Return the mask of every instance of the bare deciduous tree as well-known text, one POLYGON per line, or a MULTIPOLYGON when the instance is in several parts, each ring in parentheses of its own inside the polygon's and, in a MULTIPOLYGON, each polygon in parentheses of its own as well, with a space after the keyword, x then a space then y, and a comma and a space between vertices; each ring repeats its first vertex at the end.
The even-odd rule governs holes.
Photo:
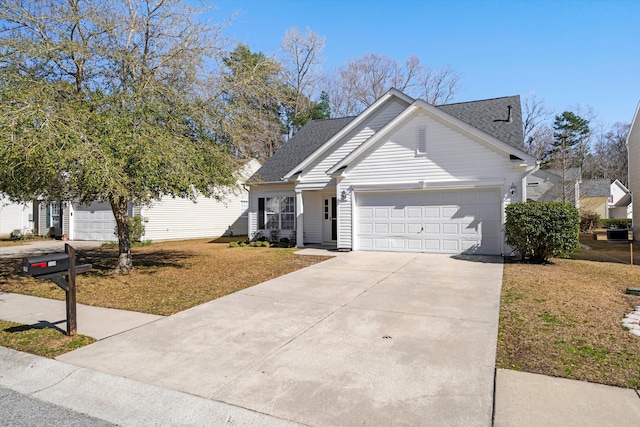
POLYGON ((299 117, 309 112, 313 105, 312 101, 322 76, 321 71, 321 66, 324 60, 322 54, 325 44, 325 39, 312 31, 307 26, 307 34, 302 34, 296 26, 286 32, 282 42, 283 64, 286 81, 293 93, 290 97, 294 98, 289 102, 291 110, 288 117, 289 125, 289 136, 293 135, 300 124, 299 117))
POLYGON ((441 104, 450 100, 457 93, 460 77, 454 71, 447 67, 440 69, 430 69, 422 65, 416 56, 412 55, 403 63, 399 63, 396 59, 373 53, 367 53, 362 57, 351 60, 341 67, 329 78, 328 84, 332 112, 339 116, 344 116, 357 114, 372 104, 391 88, 395 88, 411 96, 421 98, 433 104, 441 104))
POLYGON ((591 154, 587 157, 583 174, 584 178, 602 178, 612 180, 619 179, 626 187, 628 184, 628 154, 626 145, 626 141, 631 127, 630 123, 622 123, 618 122, 608 128, 600 125, 594 132, 595 135, 591 154))

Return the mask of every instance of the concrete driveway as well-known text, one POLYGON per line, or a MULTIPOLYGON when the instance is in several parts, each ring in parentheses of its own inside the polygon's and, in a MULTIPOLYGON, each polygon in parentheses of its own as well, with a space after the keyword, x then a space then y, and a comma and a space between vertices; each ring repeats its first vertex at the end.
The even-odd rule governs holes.
POLYGON ((442 255, 352 252, 196 307, 59 357, 62 361, 235 405, 306 425, 416 425, 487 426, 491 424, 495 354, 502 269, 501 259, 496 257, 471 257, 465 260, 442 255))

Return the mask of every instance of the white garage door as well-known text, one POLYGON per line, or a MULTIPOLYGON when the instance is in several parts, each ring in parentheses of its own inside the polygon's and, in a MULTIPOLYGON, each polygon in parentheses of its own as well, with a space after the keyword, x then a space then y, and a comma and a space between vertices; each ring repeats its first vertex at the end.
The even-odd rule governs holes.
POLYGON ((95 204, 88 206, 82 206, 74 205, 73 219, 74 223, 74 232, 73 239, 80 240, 114 241, 117 240, 114 232, 116 224, 111 208, 108 204, 95 204))
POLYGON ((356 197, 358 216, 357 233, 358 249, 366 250, 439 253, 466 253, 496 255, 501 254, 501 202, 500 191, 493 189, 477 190, 431 191, 410 192, 358 193, 356 197))

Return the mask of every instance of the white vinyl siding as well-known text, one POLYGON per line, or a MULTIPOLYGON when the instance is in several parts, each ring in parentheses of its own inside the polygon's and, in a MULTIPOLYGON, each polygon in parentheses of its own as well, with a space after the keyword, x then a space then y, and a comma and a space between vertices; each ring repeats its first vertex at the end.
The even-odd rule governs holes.
MULTIPOLYGON (((408 189, 428 188, 435 185, 442 190, 459 187, 461 182, 468 182, 469 187, 482 187, 486 181, 499 182, 502 187, 498 209, 503 209, 503 205, 511 200, 521 200, 523 171, 514 169, 508 154, 499 151, 455 128, 449 126, 420 111, 402 123, 367 153, 347 167, 344 179, 339 183, 340 189, 353 189, 357 192, 359 186, 378 184, 388 186, 395 183, 408 189), (425 127, 428 150, 426 155, 416 157, 416 134, 419 127, 425 127), (513 182, 518 187, 513 197, 509 193, 509 188, 513 182)), ((354 246, 352 224, 358 218, 351 219, 351 203, 340 203, 339 208, 339 232, 338 247, 354 246)))
POLYGON ((247 231, 246 219, 241 217, 241 200, 247 197, 243 190, 239 190, 243 194, 231 195, 221 201, 209 198, 199 197, 195 203, 188 199, 166 197, 155 203, 149 208, 142 208, 142 212, 145 219, 145 234, 144 239, 154 241, 188 239, 210 237, 216 237, 229 234, 238 235, 245 235, 247 231))
POLYGON ((322 206, 323 200, 322 193, 318 191, 303 191, 304 217, 304 243, 322 243, 322 206))
POLYGON ((344 182, 400 182, 408 180, 433 181, 462 180, 503 177, 513 171, 508 153, 500 153, 424 114, 418 113, 389 135, 367 156, 358 163, 350 165, 344 182), (415 138, 417 126, 426 126, 426 138, 429 143, 428 155, 415 157, 415 138))
POLYGON ((376 132, 398 115, 407 107, 407 104, 400 100, 394 98, 389 101, 376 112, 372 116, 334 146, 329 153, 325 154, 320 162, 316 163, 308 170, 304 172, 300 178, 302 182, 327 182, 331 179, 325 172, 332 167, 368 139, 376 132))
POLYGON ((28 203, 24 204, 20 203, 12 203, 0 194, 0 235, 7 235, 15 230, 19 230, 23 233, 31 231, 34 227, 33 221, 29 221, 29 217, 33 214, 33 210, 32 203, 28 203))
POLYGON ((440 253, 461 253, 498 255, 502 252, 501 232, 501 204, 500 189, 475 189, 469 190, 393 192, 357 194, 357 249, 365 250, 440 253))

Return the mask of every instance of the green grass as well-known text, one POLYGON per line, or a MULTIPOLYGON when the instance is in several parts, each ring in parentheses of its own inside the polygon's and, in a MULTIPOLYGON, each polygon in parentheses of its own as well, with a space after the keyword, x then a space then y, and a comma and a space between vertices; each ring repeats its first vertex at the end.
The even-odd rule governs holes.
POLYGON ((66 353, 95 342, 93 338, 81 335, 71 337, 56 329, 48 328, 37 328, 32 326, 1 320, 0 321, 0 346, 49 358, 53 358, 59 355, 66 353))

